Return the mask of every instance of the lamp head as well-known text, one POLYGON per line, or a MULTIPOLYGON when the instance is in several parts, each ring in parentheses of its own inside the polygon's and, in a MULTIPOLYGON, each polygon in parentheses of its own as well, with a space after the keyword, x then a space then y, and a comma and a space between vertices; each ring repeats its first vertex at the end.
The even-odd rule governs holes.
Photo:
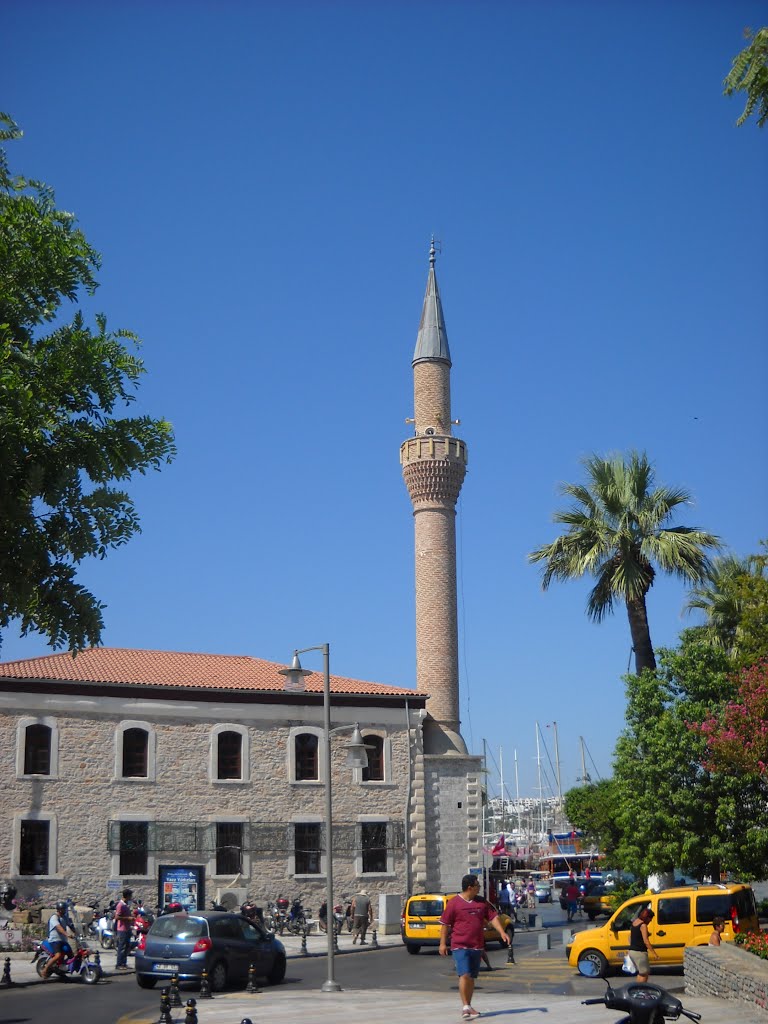
POLYGON ((300 663, 298 652, 295 652, 293 658, 290 668, 279 669, 278 672, 286 677, 285 690, 293 692, 303 692, 305 689, 305 676, 312 674, 310 670, 304 670, 300 663))

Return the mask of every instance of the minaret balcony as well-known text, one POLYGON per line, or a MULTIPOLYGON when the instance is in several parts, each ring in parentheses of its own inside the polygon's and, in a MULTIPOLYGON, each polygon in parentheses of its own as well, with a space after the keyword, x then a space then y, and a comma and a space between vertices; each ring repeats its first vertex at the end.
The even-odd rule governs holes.
POLYGON ((466 467, 468 459, 467 452, 467 446, 464 441, 449 435, 421 435, 406 440, 400 447, 400 463, 404 467, 413 462, 430 461, 443 461, 456 462, 466 467))

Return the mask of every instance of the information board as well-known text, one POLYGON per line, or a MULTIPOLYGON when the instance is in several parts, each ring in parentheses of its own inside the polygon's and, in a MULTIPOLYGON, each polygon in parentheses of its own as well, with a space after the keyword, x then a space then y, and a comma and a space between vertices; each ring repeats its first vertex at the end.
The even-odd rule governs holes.
POLYGON ((158 871, 158 905, 163 909, 170 903, 178 903, 187 911, 205 910, 205 868, 201 866, 179 865, 160 865, 158 871))

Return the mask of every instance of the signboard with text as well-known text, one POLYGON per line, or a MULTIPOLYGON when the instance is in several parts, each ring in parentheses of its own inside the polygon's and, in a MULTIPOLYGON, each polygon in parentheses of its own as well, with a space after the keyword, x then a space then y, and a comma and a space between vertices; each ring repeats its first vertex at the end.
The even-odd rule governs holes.
POLYGON ((158 904, 162 909, 171 903, 178 903, 187 911, 205 910, 205 870, 204 866, 176 865, 160 865, 158 871, 158 904))

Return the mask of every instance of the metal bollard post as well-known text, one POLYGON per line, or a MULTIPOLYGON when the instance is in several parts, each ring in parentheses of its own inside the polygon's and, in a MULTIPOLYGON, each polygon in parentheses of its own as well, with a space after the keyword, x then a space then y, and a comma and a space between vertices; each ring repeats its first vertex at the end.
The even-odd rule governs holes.
POLYGON ((201 982, 199 995, 201 999, 208 999, 212 998, 207 972, 203 971, 201 974, 201 982))
POLYGON ((249 1018, 245 1018, 239 1023, 242 1024, 252 1024, 252 1020, 249 1018))
POLYGON ((377 930, 372 928, 372 932, 371 947, 372 949, 376 949, 380 948, 378 943, 377 936, 377 930))
POLYGON ((514 950, 511 942, 508 947, 507 964, 515 964, 516 962, 514 956, 514 950))
POLYGON ((302 956, 308 956, 307 941, 307 931, 305 927, 302 931, 301 945, 300 950, 302 956))
POLYGON ((101 960, 100 953, 97 949, 94 954, 94 962, 97 967, 101 967, 101 960))
POLYGON ((173 975, 171 978, 170 986, 168 991, 170 1004, 171 1007, 179 1007, 183 1005, 180 994, 179 985, 179 979, 177 975, 173 975))
POLYGON ((339 951, 338 934, 334 928, 333 937, 333 945, 334 953, 338 953, 339 951))
POLYGON ((11 962, 10 957, 6 957, 5 959, 2 977, 0 983, 4 986, 10 986, 14 984, 11 977, 11 962))
POLYGON ((187 1001, 184 1022, 184 1024, 198 1024, 198 1018, 196 1008, 196 1000, 192 998, 187 1001))
POLYGON ((173 1024, 173 1018, 171 1012, 169 991, 167 988, 162 990, 160 1001, 160 1016, 158 1024, 173 1024))
POLYGON ((245 990, 247 994, 255 994, 261 992, 256 983, 256 971, 255 966, 251 964, 248 971, 248 982, 245 990))

